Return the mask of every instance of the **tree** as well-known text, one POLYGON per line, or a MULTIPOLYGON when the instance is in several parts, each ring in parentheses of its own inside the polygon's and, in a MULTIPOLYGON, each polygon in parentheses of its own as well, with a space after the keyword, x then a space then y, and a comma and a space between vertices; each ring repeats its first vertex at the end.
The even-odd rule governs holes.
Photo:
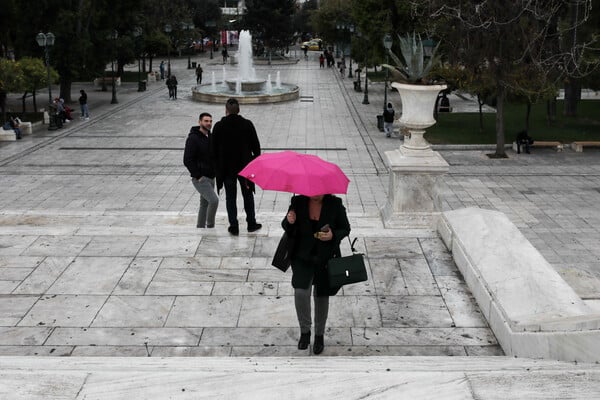
POLYGON ((586 47, 599 35, 597 29, 600 23, 600 12, 598 5, 591 7, 591 0, 588 8, 587 1, 573 1, 563 7, 564 13, 563 23, 559 20, 556 29, 561 31, 561 36, 563 40, 562 47, 573 51, 572 56, 565 58, 565 77, 564 81, 565 101, 564 112, 566 116, 576 116, 578 103, 581 98, 581 82, 590 83, 594 80, 582 80, 591 75, 590 71, 597 66, 600 52, 597 48, 586 47))
POLYGON ((293 28, 295 32, 304 33, 308 32, 312 32, 313 36, 318 33, 318 30, 314 29, 311 23, 311 15, 316 12, 317 12, 318 8, 317 0, 308 0, 301 4, 299 9, 294 16, 293 21, 293 28))
POLYGON ((444 27, 444 47, 450 64, 464 67, 470 71, 484 70, 491 78, 492 85, 490 89, 496 100, 496 148, 495 157, 505 157, 504 103, 509 96, 535 92, 541 88, 546 88, 554 83, 558 77, 565 75, 566 70, 575 71, 568 64, 581 65, 573 55, 572 48, 556 50, 561 31, 557 29, 558 21, 569 24, 562 19, 564 8, 571 1, 580 2, 582 6, 588 8, 592 3, 588 0, 509 0, 487 1, 467 0, 455 5, 449 5, 444 0, 425 0, 418 2, 412 2, 412 6, 420 16, 431 20, 431 28, 434 32, 440 27, 444 27), (535 77, 527 79, 523 77, 535 77))
MULTIPOLYGON (((26 98, 28 93, 31 93, 33 97, 33 105, 34 111, 37 110, 36 92, 37 90, 48 86, 48 79, 47 68, 44 62, 38 58, 24 57, 19 60, 18 65, 21 70, 23 78, 22 82, 21 91, 24 91, 22 98, 22 112, 26 113, 26 98)), ((58 74, 52 67, 50 70, 50 76, 51 82, 56 82, 58 79, 58 74)))
POLYGON ((339 33, 336 28, 336 25, 341 22, 346 23, 353 23, 351 3, 349 0, 340 1, 336 0, 323 0, 320 8, 311 15, 311 22, 313 29, 319 32, 320 37, 328 43, 335 43, 339 41, 339 33))
POLYGON ((246 0, 247 11, 243 18, 242 23, 243 28, 249 30, 252 34, 255 40, 260 40, 268 50, 270 55, 273 50, 279 49, 283 49, 293 43, 294 32, 293 29, 293 17, 296 11, 296 4, 294 0, 246 0))
MULTIPOLYGON (((6 100, 5 96, 7 92, 14 92, 21 89, 23 80, 22 72, 16 62, 9 60, 0 58, 0 91, 2 95, 2 102, 6 100)), ((3 120, 6 121, 6 111, 5 104, 1 104, 3 115, 3 120)))

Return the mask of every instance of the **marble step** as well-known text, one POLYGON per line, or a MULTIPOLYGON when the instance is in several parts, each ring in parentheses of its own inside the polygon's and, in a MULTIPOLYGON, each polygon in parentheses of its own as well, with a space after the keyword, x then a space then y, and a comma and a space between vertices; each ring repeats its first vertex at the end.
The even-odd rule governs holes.
POLYGON ((572 399, 591 399, 600 397, 600 366, 596 364, 580 364, 501 357, 324 357, 315 356, 296 358, 155 358, 49 357, 0 357, 0 397, 14 400, 59 399, 215 399, 268 399, 272 398, 301 399, 318 397, 330 399, 471 399, 486 400, 567 398, 572 399))
MULTIPOLYGON (((0 214, 0 234, 7 235, 123 235, 158 236, 187 234, 192 235, 229 236, 227 229, 228 224, 226 211, 217 212, 216 229, 199 229, 195 227, 196 221, 196 213, 166 212, 127 212, 111 211, 38 212, 34 211, 24 212, 15 212, 5 211, 0 214)), ((438 237, 434 228, 420 228, 401 226, 390 228, 384 226, 380 215, 356 214, 349 213, 349 217, 354 235, 382 237, 438 237)), ((257 218, 264 228, 250 234, 245 231, 244 214, 239 217, 241 235, 258 236, 278 236, 282 235, 281 222, 283 217, 281 212, 261 212, 257 218)))

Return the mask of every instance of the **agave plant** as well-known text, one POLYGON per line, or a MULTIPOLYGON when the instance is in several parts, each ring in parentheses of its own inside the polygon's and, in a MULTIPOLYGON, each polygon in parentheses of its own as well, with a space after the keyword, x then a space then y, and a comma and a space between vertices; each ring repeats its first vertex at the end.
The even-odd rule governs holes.
POLYGON ((440 62, 440 57, 436 55, 439 44, 433 49, 431 57, 425 63, 425 57, 423 45, 420 35, 413 33, 411 37, 410 33, 404 36, 398 35, 400 46, 402 56, 404 60, 402 60, 390 50, 389 54, 395 65, 383 64, 383 67, 387 68, 391 73, 394 80, 409 83, 424 83, 423 80, 428 74, 432 68, 440 62))

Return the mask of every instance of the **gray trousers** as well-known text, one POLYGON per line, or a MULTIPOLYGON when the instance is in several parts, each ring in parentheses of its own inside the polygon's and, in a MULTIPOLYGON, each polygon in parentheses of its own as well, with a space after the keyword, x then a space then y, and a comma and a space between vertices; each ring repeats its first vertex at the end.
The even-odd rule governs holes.
MULTIPOLYGON (((312 288, 312 283, 308 289, 294 289, 295 307, 300 327, 301 333, 309 333, 311 326, 311 307, 310 300, 312 288)), ((329 300, 328 296, 319 297, 313 296, 314 300, 315 314, 314 320, 315 330, 315 335, 321 336, 324 335, 326 322, 328 316, 329 300)))
POLYGON ((193 185, 200 195, 200 205, 198 213, 197 228, 204 228, 206 227, 211 228, 215 226, 215 218, 219 200, 214 190, 215 184, 215 179, 202 176, 200 179, 192 178, 193 185))
POLYGON ((393 122, 384 122, 384 131, 388 136, 392 134, 393 132, 393 122))

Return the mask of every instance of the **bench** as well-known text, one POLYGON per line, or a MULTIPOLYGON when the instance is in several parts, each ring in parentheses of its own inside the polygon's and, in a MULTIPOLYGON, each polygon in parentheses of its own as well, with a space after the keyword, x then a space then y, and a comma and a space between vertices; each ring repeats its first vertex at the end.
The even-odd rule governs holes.
POLYGON ((16 135, 14 130, 12 129, 6 130, 2 127, 0 125, 0 141, 16 141, 16 135))
POLYGON ((600 314, 583 301, 577 294, 509 219, 501 212, 476 208, 467 208, 444 212, 438 222, 438 232, 446 245, 485 317, 506 354, 515 357, 544 358, 565 361, 600 362, 600 314))
MULTIPOLYGON (((530 144, 530 148, 536 148, 549 147, 559 152, 563 150, 564 146, 561 142, 557 141, 538 141, 536 140, 531 146, 530 144)), ((518 150, 516 141, 512 142, 512 147, 515 152, 519 151, 518 150)), ((524 146, 525 145, 521 145, 521 150, 523 150, 524 146)))
POLYGON ((27 135, 32 134, 32 123, 30 122, 22 122, 19 124, 19 128, 20 130, 22 135, 27 135))
POLYGON ((571 147, 574 151, 578 152, 582 152, 584 146, 591 147, 600 147, 600 141, 574 141, 576 142, 572 142, 571 147))
POLYGON ((112 80, 115 79, 115 83, 116 87, 121 85, 121 81, 120 77, 113 78, 111 77, 101 77, 94 79, 93 84, 98 87, 102 86, 102 82, 106 82, 106 85, 111 86, 112 84, 112 80))

